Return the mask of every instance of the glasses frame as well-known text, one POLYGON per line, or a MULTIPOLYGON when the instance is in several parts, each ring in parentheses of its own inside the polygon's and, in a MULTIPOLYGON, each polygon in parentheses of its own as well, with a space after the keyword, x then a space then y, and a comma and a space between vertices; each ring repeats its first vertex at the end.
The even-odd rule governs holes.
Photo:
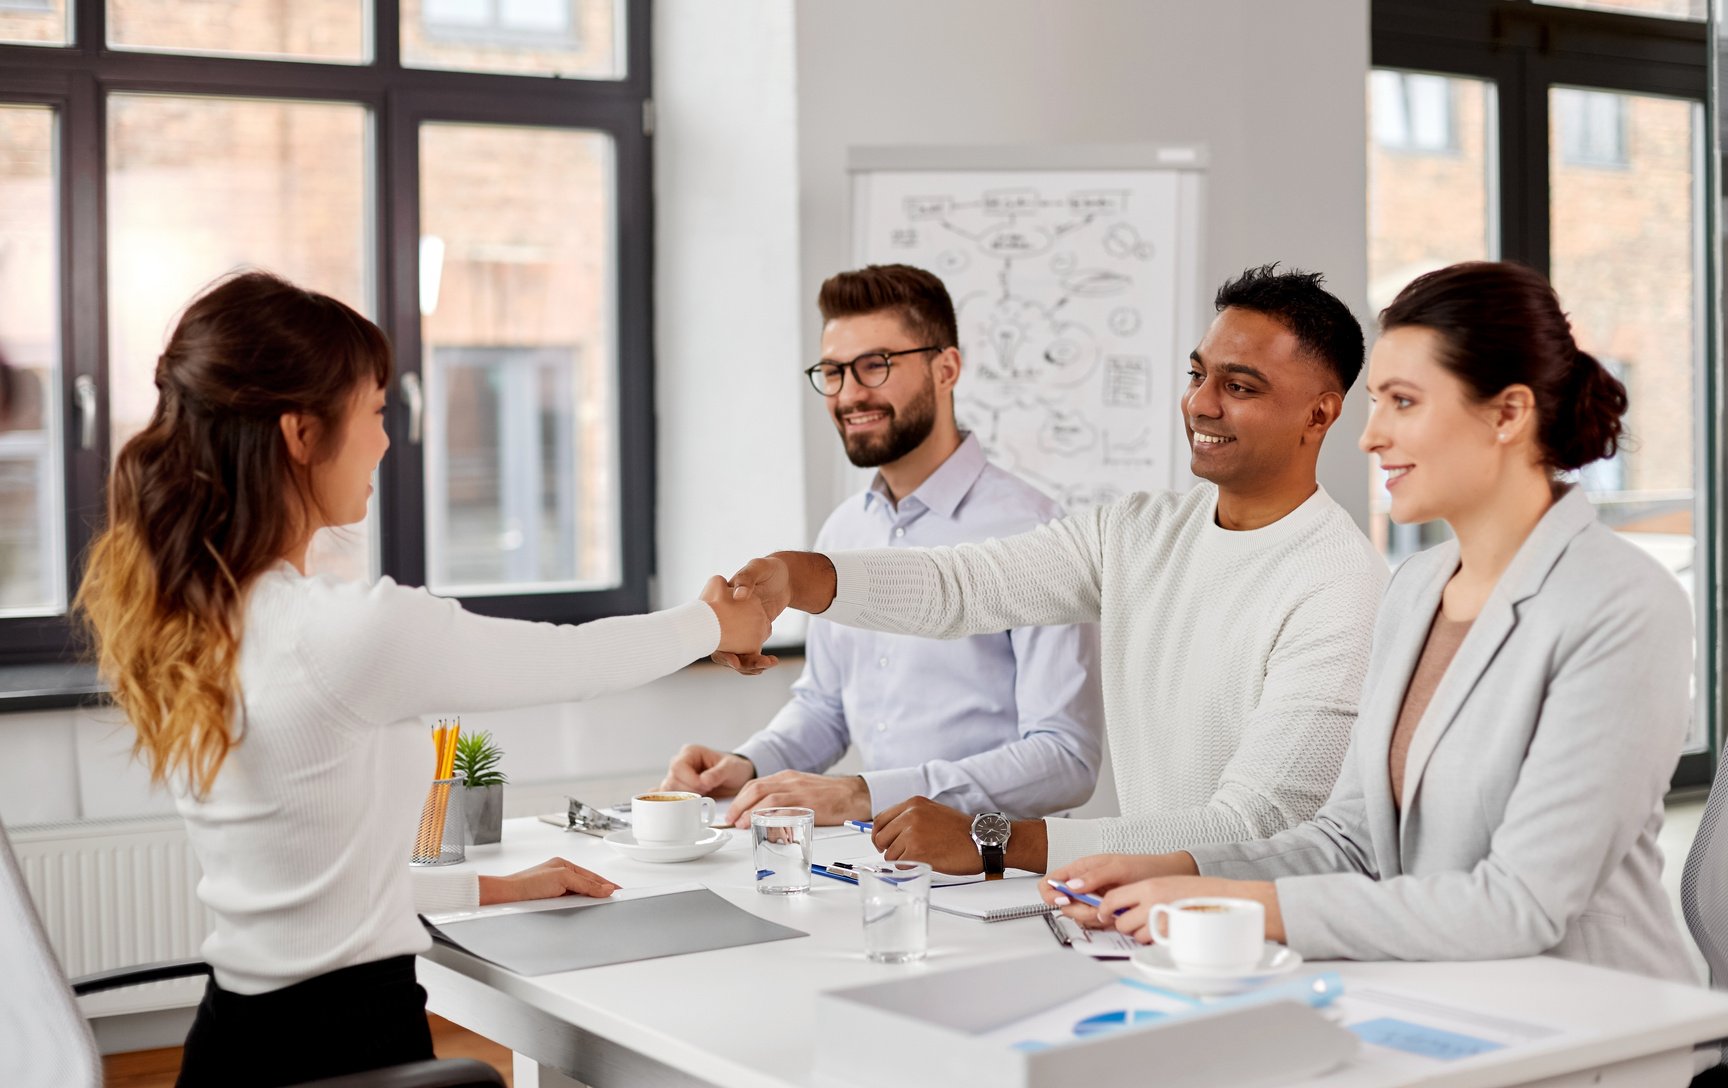
POLYGON ((932 346, 888 352, 866 352, 847 362, 823 360, 806 369, 804 373, 813 389, 824 397, 837 396, 843 389, 849 371, 855 384, 863 388, 876 388, 886 383, 891 375, 895 358, 904 355, 948 350, 944 347, 932 346), (884 369, 881 381, 874 383, 864 381, 856 367, 864 361, 878 358, 884 361, 884 369), (824 367, 836 367, 841 381, 831 392, 826 387, 821 372, 824 367))

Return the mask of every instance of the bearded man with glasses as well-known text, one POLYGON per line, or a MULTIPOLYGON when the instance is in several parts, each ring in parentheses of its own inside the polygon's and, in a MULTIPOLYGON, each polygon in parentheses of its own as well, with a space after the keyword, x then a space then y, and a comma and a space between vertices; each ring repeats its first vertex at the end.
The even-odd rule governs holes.
MULTIPOLYGON (((793 805, 814 808, 819 824, 861 819, 914 797, 931 797, 962 809, 1031 818, 1072 809, 1092 795, 1101 759, 1103 722, 1095 624, 1024 628, 948 641, 855 630, 813 618, 806 637, 806 665, 786 707, 733 754, 688 744, 673 760, 661 788, 735 797, 729 820, 743 827, 756 807, 793 805), (855 745, 865 766, 862 775, 825 774, 855 745)), ((958 429, 952 393, 963 371, 953 305, 941 281, 923 269, 888 264, 839 274, 824 282, 818 300, 824 323, 820 361, 804 371, 832 417, 851 463, 878 471, 870 486, 833 512, 816 540, 818 550, 945 545, 1011 536, 1060 516, 1061 508, 1030 485, 988 463, 977 438, 958 429)))

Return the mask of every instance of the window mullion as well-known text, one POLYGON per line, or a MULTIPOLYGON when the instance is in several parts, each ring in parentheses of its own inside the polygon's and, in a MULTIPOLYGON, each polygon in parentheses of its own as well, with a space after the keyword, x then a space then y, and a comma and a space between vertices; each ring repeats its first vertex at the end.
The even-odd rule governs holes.
POLYGON ((1514 60, 1516 88, 1506 95, 1502 118, 1509 126, 1502 130, 1500 151, 1503 184, 1517 204, 1503 231, 1504 258, 1522 261, 1547 276, 1551 264, 1549 248, 1550 175, 1549 154, 1550 111, 1546 65, 1542 58, 1527 53, 1514 60))
POLYGON ((104 104, 98 79, 86 73, 73 78, 63 123, 61 148, 63 253, 62 292, 67 310, 62 323, 65 342, 61 421, 66 461, 67 577, 69 597, 76 593, 82 572, 79 561, 93 537, 93 527, 103 521, 105 476, 108 462, 107 310, 105 270, 105 219, 104 104), (98 394, 93 448, 84 449, 74 386, 79 377, 91 379, 98 394))
POLYGON ((73 36, 75 47, 85 56, 93 59, 99 56, 106 47, 107 0, 68 0, 72 5, 73 36))
POLYGON ((373 21, 372 26, 372 49, 373 65, 380 71, 391 73, 400 70, 400 0, 372 0, 373 21))

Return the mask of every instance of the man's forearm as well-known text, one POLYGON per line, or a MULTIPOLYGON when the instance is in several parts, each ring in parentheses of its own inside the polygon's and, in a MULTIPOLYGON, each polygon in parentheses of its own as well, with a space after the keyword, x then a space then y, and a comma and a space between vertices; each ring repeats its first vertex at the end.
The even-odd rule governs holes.
POLYGON ((828 609, 837 591, 835 567, 825 554, 811 552, 784 551, 773 553, 772 557, 783 561, 788 569, 790 585, 790 606, 809 614, 820 614, 828 609))
POLYGON ((1046 824, 1042 819, 1014 821, 1006 852, 1006 867, 1037 873, 1045 872, 1047 868, 1048 845, 1046 824))

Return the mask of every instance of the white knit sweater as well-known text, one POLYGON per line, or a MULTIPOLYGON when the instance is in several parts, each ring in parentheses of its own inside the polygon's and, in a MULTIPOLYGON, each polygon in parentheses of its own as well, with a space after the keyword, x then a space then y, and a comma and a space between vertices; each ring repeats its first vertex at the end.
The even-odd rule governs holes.
POLYGON ((1310 818, 1328 796, 1341 765, 1361 692, 1378 599, 1387 577, 1386 566, 1343 510, 1322 489, 1278 522, 1254 531, 1228 531, 1215 524, 1217 488, 1204 483, 1185 493, 1141 493, 1014 537, 935 550, 885 549, 836 553, 837 598, 823 616, 838 623, 946 639, 1028 625, 1100 622, 1107 731, 1122 817, 1092 820, 1049 819, 1049 866, 1099 852, 1153 853, 1199 844, 1262 838, 1310 818))
POLYGON ((433 769, 433 747, 421 717, 577 700, 647 682, 714 651, 719 639, 718 620, 709 605, 695 602, 656 614, 565 626, 481 617, 447 600, 384 579, 373 585, 302 576, 285 563, 258 578, 246 604, 238 675, 243 699, 238 738, 205 801, 175 792, 203 873, 197 893, 216 918, 202 951, 221 987, 244 995, 271 991, 338 968, 426 949, 430 942, 415 912, 470 905, 477 899, 477 878, 470 874, 411 872, 407 863, 433 769))

